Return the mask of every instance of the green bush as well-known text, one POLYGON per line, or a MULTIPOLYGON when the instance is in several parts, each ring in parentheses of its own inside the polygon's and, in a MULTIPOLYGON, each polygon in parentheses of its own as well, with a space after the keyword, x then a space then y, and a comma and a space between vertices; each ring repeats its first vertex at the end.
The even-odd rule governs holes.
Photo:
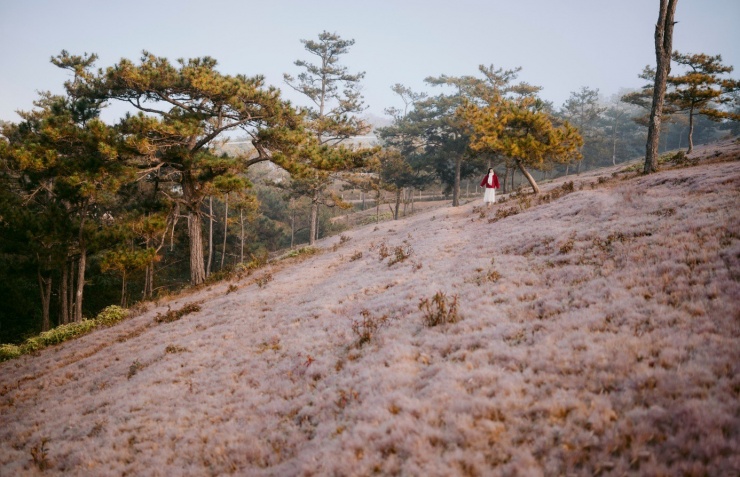
POLYGON ((0 362, 12 359, 19 357, 22 353, 20 346, 15 345, 11 344, 2 344, 0 347, 0 362))
POLYGON ((128 310, 114 305, 104 309, 99 313, 95 319, 85 320, 61 325, 50 330, 43 332, 36 336, 29 338, 19 346, 8 344, 0 345, 0 361, 10 360, 22 355, 34 352, 55 344, 61 343, 70 339, 86 334, 95 329, 101 327, 110 326, 121 321, 129 315, 128 310))
POLYGON ((309 256, 317 254, 321 251, 317 248, 312 246, 306 246, 301 248, 295 249, 288 252, 280 258, 282 259, 291 258, 302 256, 309 256))
POLYGON ((97 316, 96 319, 100 325, 106 326, 110 326, 119 322, 128 317, 129 311, 119 306, 111 305, 102 310, 97 316))

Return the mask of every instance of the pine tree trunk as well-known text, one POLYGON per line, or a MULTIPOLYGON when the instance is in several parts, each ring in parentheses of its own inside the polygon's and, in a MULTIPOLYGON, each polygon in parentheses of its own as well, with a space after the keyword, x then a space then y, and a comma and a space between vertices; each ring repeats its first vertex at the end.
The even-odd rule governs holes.
POLYGON ((73 321, 77 322, 82 321, 83 317, 82 315, 83 295, 85 280, 86 256, 86 247, 81 243, 80 256, 78 263, 77 286, 75 296, 75 304, 73 321))
POLYGON ((693 141, 694 119, 694 110, 693 104, 689 114, 689 124, 688 143, 688 147, 687 154, 691 154, 693 150, 693 141))
POLYGON ((175 203, 173 213, 172 211, 173 216, 173 220, 170 238, 170 252, 174 251, 174 235, 176 226, 178 221, 180 217, 180 207, 179 203, 175 203))
POLYGON ((152 262, 146 265, 145 272, 145 281, 143 293, 143 298, 148 299, 152 297, 153 293, 153 283, 154 267, 154 263, 152 262))
POLYGON ((68 287, 69 267, 66 261, 62 266, 62 273, 59 292, 60 299, 59 324, 66 324, 69 320, 69 304, 68 287))
POLYGON ((41 330, 42 332, 50 330, 50 303, 51 299, 52 277, 43 277, 40 270, 37 270, 41 298, 42 310, 42 323, 41 330))
POLYGON ((517 166, 528 181, 532 187, 535 194, 539 194, 540 190, 534 179, 528 171, 526 170, 521 162, 517 160, 517 166))
POLYGON ((125 269, 122 273, 122 281, 121 302, 121 307, 124 308, 127 306, 126 294, 127 292, 126 286, 127 282, 126 272, 125 269))
POLYGON ((309 245, 312 246, 315 244, 317 233, 318 209, 319 191, 314 191, 311 204, 310 217, 309 245))
POLYGON ((379 188, 376 194, 376 224, 380 223, 379 222, 379 215, 381 196, 380 190, 379 188))
POLYGON ((77 267, 77 260, 71 259, 69 266, 69 273, 68 296, 67 323, 70 323, 74 321, 74 307, 75 299, 74 301, 75 285, 75 271, 77 267))
POLYGON ((243 213, 243 209, 240 209, 240 225, 241 229, 240 234, 240 263, 244 263, 244 255, 245 233, 245 227, 243 213))
POLYGON ((453 188, 453 199, 452 206, 455 207, 459 206, 460 202, 460 189, 461 169, 462 157, 458 156, 455 161, 455 174, 453 188))
POLYGON ((190 211, 188 218, 188 232, 190 244, 190 257, 191 285, 197 285, 202 284, 205 280, 206 276, 204 262, 202 236, 202 220, 197 207, 190 211))
POLYGON ((225 196, 225 202, 224 225, 224 235, 221 258, 220 270, 223 270, 224 265, 224 261, 226 253, 227 236, 228 230, 228 205, 229 207, 228 192, 225 196))
POLYGON ((661 122, 665 96, 667 78, 670 71, 670 65, 672 49, 672 38, 674 22, 674 16, 677 0, 660 0, 660 7, 659 18, 655 28, 655 48, 657 64, 652 103, 648 131, 648 137, 646 147, 646 155, 643 173, 649 173, 656 172, 659 153, 661 122))
POLYGON ((208 259, 206 268, 205 272, 207 278, 211 273, 212 266, 213 246, 213 198, 211 195, 209 198, 209 229, 208 252, 208 259))
POLYGON ((291 243, 290 247, 292 250, 294 246, 295 234, 295 229, 296 211, 294 210, 292 211, 291 220, 291 243))
POLYGON ((399 216, 399 211, 401 195, 401 189, 397 188, 396 192, 395 203, 394 216, 394 220, 398 220, 399 216))
POLYGON ((195 183, 188 172, 184 172, 182 181, 183 193, 183 201, 187 208, 188 226, 188 233, 190 253, 190 263, 191 285, 198 285, 203 283, 206 277, 204 256, 203 249, 203 237, 201 207, 203 199, 196 187, 195 183))
POLYGON ((616 148, 617 140, 616 127, 616 123, 615 125, 615 129, 612 140, 612 162, 615 167, 616 164, 616 148))
POLYGON ((617 114, 615 114, 615 118, 613 127, 612 142, 612 161, 613 165, 616 165, 616 151, 618 132, 617 134, 618 120, 621 115, 619 111, 621 110, 617 109, 617 114))

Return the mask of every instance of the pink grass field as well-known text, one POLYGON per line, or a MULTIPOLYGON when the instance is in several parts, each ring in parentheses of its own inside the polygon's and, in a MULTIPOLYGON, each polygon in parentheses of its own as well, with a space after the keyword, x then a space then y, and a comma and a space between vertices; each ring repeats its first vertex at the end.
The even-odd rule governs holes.
POLYGON ((362 227, 319 242, 320 254, 276 261, 250 275, 153 303, 123 323, 0 365, 0 475, 185 476, 222 475, 277 476, 552 476, 557 475, 738 476, 740 465, 740 143, 696 147, 697 166, 669 168, 646 177, 619 167, 543 183, 543 201, 526 194, 486 208, 480 199, 462 206, 425 211, 401 220, 362 227), (419 304, 440 292, 458 305, 451 323, 428 326, 419 304), (201 309, 170 323, 159 323, 155 318, 195 302, 201 309), (575 191, 558 196, 566 181, 573 181, 575 191))

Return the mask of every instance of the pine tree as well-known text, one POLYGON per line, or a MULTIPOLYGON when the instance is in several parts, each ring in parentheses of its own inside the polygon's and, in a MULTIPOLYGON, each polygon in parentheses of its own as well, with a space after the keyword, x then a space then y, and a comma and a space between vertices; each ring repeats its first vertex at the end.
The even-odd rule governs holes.
POLYGON ((366 157, 375 152, 372 148, 343 147, 351 138, 368 133, 371 127, 358 116, 365 108, 360 91, 360 81, 364 78, 365 72, 350 74, 347 67, 340 64, 341 57, 347 54, 356 41, 343 39, 337 34, 324 31, 318 36, 318 40, 301 40, 307 52, 318 59, 318 65, 299 59, 293 63, 303 70, 296 78, 286 73, 283 78, 289 86, 307 97, 314 105, 305 109, 307 117, 307 128, 314 134, 315 144, 306 146, 301 157, 302 167, 292 170, 293 175, 294 195, 310 197, 311 209, 309 243, 313 245, 317 237, 318 211, 319 205, 347 207, 336 194, 326 192, 337 177, 337 173, 354 169, 361 165, 366 157))
POLYGON ((704 115, 715 121, 721 121, 727 119, 738 121, 740 116, 731 112, 720 109, 723 105, 730 103, 733 99, 732 93, 740 88, 740 81, 719 77, 733 71, 733 67, 723 65, 721 55, 711 56, 704 54, 682 54, 676 51, 671 55, 674 62, 685 67, 686 71, 683 75, 669 76, 667 80, 669 87, 666 98, 672 112, 688 112, 688 148, 687 153, 692 153, 693 147, 694 117, 698 114, 704 115))
POLYGON ((461 117, 465 119, 471 130, 471 147, 474 151, 500 154, 513 159, 516 165, 529 182, 535 193, 539 193, 539 188, 527 168, 545 170, 555 163, 564 163, 579 158, 579 148, 583 145, 583 140, 575 128, 566 121, 557 127, 553 118, 543 110, 537 99, 533 97, 524 97, 519 99, 500 99, 483 107, 469 103, 460 112, 461 117))
MULTIPOLYGON (((570 96, 563 105, 561 110, 562 116, 575 126, 584 140, 584 144, 588 143, 592 145, 604 136, 598 128, 600 115, 607 109, 598 105, 598 90, 592 89, 584 86, 578 92, 571 92, 570 96)), ((580 167, 585 158, 577 162, 576 173, 580 172, 580 167)), ((580 155, 584 156, 583 146, 580 151, 580 155)))
POLYGON ((64 51, 60 56, 60 67, 75 68, 82 81, 67 86, 77 96, 103 100, 117 100, 125 102, 139 110, 139 114, 126 116, 118 127, 126 137, 127 144, 136 154, 141 177, 153 173, 178 185, 179 190, 169 195, 188 215, 188 234, 190 245, 190 282, 196 286, 205 280, 201 207, 207 194, 207 185, 220 175, 233 173, 235 168, 241 170, 259 162, 270 160, 287 168, 292 160, 291 149, 304 140, 301 117, 280 97, 280 90, 265 86, 263 77, 230 76, 218 73, 216 59, 208 57, 185 60, 180 58, 174 66, 167 59, 155 56, 145 51, 138 65, 126 59, 96 74, 90 72, 88 67, 61 63, 69 55, 64 51), (250 135, 253 150, 242 156, 225 159, 216 154, 216 148, 227 132, 240 130, 250 135))
POLYGON ((675 11, 678 0, 660 0, 659 18, 656 24, 654 37, 655 43, 656 64, 652 103, 648 126, 648 136, 646 146, 646 152, 644 168, 644 173, 651 173, 657 171, 658 150, 667 79, 670 72, 670 67, 675 11))
POLYGON ((36 103, 37 109, 30 112, 19 112, 23 120, 20 124, 6 124, 2 133, 9 141, 3 149, 3 156, 15 179, 14 189, 21 199, 21 203, 31 213, 17 216, 27 229, 29 242, 26 252, 35 256, 42 299, 44 328, 49 324, 49 301, 53 271, 62 269, 60 323, 82 320, 83 297, 88 254, 96 249, 96 244, 106 212, 116 201, 115 194, 126 177, 120 158, 120 146, 116 132, 97 118, 101 106, 94 101, 43 93, 36 103))

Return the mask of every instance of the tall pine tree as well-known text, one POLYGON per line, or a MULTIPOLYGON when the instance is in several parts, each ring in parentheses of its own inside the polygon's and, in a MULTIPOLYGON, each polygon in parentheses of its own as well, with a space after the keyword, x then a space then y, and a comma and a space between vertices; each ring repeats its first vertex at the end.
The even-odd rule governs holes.
POLYGON ((365 158, 374 153, 375 149, 346 146, 353 137, 364 135, 370 131, 370 126, 358 116, 366 109, 360 91, 360 82, 366 73, 349 73, 348 68, 339 62, 356 41, 343 39, 337 34, 324 31, 318 35, 318 40, 301 40, 307 52, 316 58, 317 64, 300 59, 293 63, 303 71, 296 77, 286 73, 283 78, 289 86, 307 97, 314 106, 306 108, 308 129, 313 133, 315 144, 304 149, 301 159, 302 167, 293 170, 294 194, 310 197, 311 209, 309 243, 313 244, 317 238, 318 210, 320 205, 345 205, 337 195, 327 192, 339 172, 351 170, 362 165, 365 158))

